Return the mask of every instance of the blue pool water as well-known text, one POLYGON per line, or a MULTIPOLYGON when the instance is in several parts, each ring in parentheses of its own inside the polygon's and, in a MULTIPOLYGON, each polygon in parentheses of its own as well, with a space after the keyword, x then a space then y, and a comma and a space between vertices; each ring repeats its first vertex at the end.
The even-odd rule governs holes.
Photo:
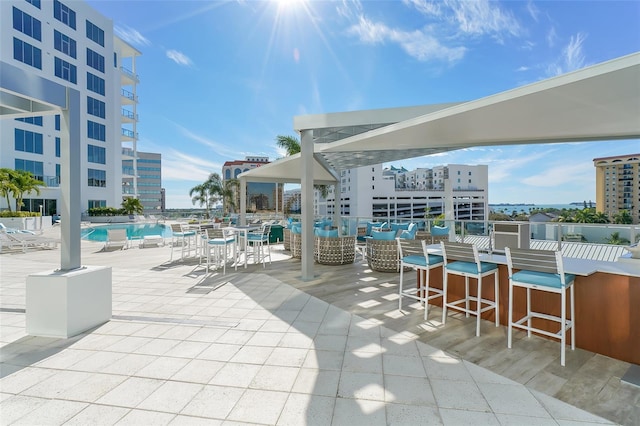
POLYGON ((111 225, 95 226, 81 230, 81 238, 92 241, 96 241, 105 242, 107 239, 107 230, 112 229, 126 229, 128 239, 141 239, 145 236, 152 235, 161 235, 165 238, 172 237, 171 228, 162 224, 109 224, 111 225))

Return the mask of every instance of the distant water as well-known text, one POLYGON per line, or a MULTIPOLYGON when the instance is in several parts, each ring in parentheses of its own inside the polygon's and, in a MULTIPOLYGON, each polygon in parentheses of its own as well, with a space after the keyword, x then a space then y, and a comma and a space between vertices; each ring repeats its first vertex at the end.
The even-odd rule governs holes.
MULTIPOLYGON (((538 209, 553 208, 561 210, 564 209, 583 209, 585 205, 581 204, 515 204, 507 205, 493 204, 489 204, 489 208, 495 212, 504 212, 509 215, 514 211, 518 213, 523 211, 527 214, 529 214, 531 209, 538 209)), ((595 207, 595 203, 593 203, 593 207, 595 207)))

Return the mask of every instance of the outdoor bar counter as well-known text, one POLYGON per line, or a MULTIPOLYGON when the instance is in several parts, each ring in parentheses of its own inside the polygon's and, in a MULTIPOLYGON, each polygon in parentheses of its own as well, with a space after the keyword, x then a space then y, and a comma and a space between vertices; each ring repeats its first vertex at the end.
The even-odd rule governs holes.
MULTIPOLYGON (((640 259, 625 258, 616 262, 597 261, 564 257, 564 272, 576 275, 574 286, 575 296, 575 319, 576 347, 631 363, 640 364, 640 259)), ((499 320, 502 325, 507 326, 509 296, 507 259, 505 255, 493 253, 480 255, 482 261, 496 263, 499 267, 499 320)), ((538 311, 560 316, 559 295, 539 291, 532 291, 532 309, 538 311)), ((521 318, 526 312, 526 290, 522 288, 514 288, 514 318, 521 318)), ((464 297, 464 277, 449 275, 449 300, 464 297)), ((493 286, 491 277, 483 282, 482 296, 493 300, 493 286)), ((441 288, 442 276, 439 268, 430 273, 431 286, 441 288)), ((559 325, 545 320, 533 320, 536 324, 549 331, 557 332, 559 325)), ((487 311, 481 317, 487 320, 495 321, 494 311, 487 311)), ((430 251, 439 252, 441 247, 432 244, 430 251)), ((441 306, 441 299, 433 299, 432 304, 441 306)))

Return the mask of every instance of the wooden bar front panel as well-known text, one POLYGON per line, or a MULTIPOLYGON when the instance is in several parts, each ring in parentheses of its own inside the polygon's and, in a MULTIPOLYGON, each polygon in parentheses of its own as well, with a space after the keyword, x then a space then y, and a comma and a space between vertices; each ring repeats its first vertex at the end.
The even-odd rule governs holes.
MULTIPOLYGON (((576 342, 577 347, 631 363, 640 364, 640 277, 633 277, 603 273, 596 273, 589 276, 577 276, 574 284, 576 316, 575 320, 576 342)), ((532 291, 532 310, 560 316, 560 295, 537 291, 532 291)), ((506 265, 499 265, 499 284, 500 294, 499 309, 500 323, 507 327, 508 307, 508 271, 506 265)), ((449 275, 448 300, 455 300, 464 297, 464 277, 449 275)), ((526 312, 526 291, 522 288, 514 288, 514 318, 521 318, 526 312)), ((494 299, 493 276, 483 278, 483 298, 494 299)), ((432 287, 442 288, 442 269, 438 268, 430 271, 430 283, 432 287)), ((559 331, 559 324, 543 320, 535 320, 534 324, 543 329, 554 332, 559 331)), ((495 320, 494 311, 483 313, 482 318, 491 321, 495 320)), ((470 288, 471 294, 475 295, 475 280, 471 280, 470 288)), ((435 299, 430 302, 437 306, 442 306, 441 299, 435 299)), ((567 292, 567 316, 570 316, 569 297, 567 292)))

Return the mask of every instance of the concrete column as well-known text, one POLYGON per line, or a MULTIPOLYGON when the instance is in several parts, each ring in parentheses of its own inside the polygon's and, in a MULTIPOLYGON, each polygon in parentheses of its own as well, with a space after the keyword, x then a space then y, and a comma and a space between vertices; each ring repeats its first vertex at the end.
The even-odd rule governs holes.
POLYGON ((455 219, 454 204, 453 193, 450 179, 444 179, 444 184, 445 192, 444 190, 445 197, 444 201, 445 205, 445 226, 449 226, 449 235, 450 241, 455 241, 455 219))
POLYGON ((313 268, 314 264, 313 251, 314 234, 313 233, 314 216, 313 205, 314 196, 313 179, 314 174, 313 165, 314 164, 313 157, 314 150, 313 143, 313 130, 303 130, 301 133, 301 168, 300 172, 301 178, 301 209, 302 231, 302 280, 309 280, 313 279, 313 268))
POLYGON ((61 139, 60 143, 61 167, 61 271, 70 271, 81 267, 81 148, 80 125, 80 95, 77 90, 67 89, 67 108, 61 111, 61 139))
POLYGON ((239 225, 246 226, 246 211, 247 205, 246 207, 247 185, 246 178, 239 178, 240 196, 240 206, 239 225))

